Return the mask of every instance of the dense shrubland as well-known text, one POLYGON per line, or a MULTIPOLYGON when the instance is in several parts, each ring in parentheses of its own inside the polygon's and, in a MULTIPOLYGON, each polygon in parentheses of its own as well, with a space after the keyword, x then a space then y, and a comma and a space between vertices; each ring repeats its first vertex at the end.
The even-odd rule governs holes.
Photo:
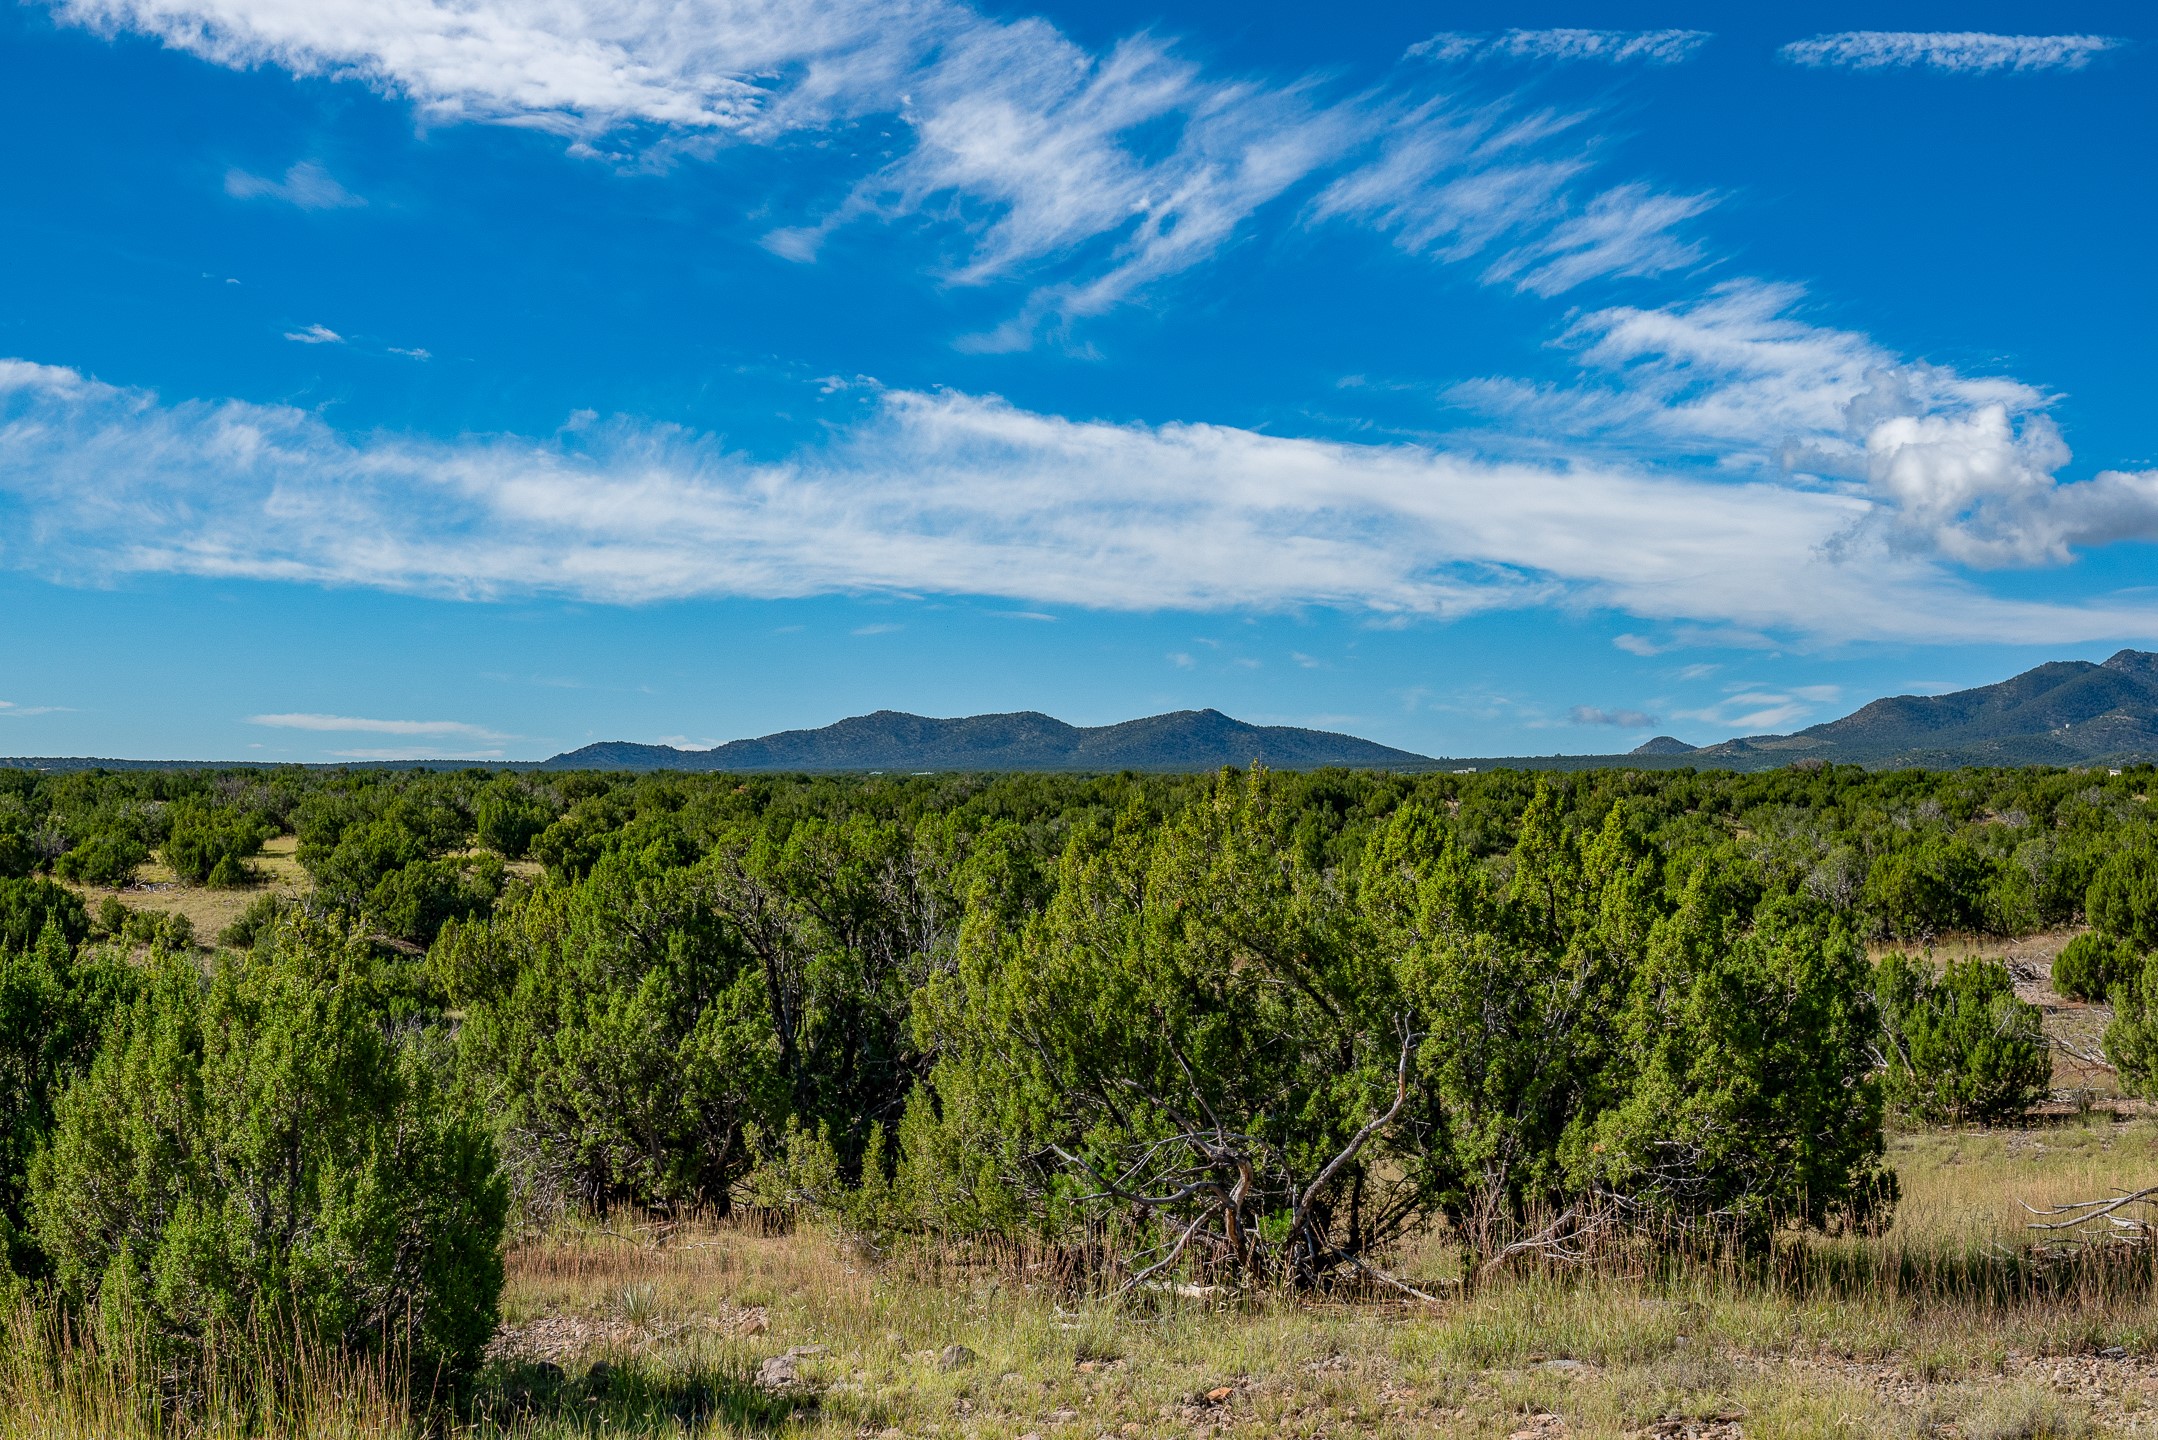
POLYGON ((2144 801, 2153 773, 1793 770, 1756 774, 1665 772, 843 778, 301 770, 0 775, 0 1219, 11 1285, 123 1338, 176 1386, 224 1332, 286 1330, 453 1381, 469 1373, 492 1323, 505 1223, 606 1206, 810 1208, 870 1237, 1081 1245, 1113 1285, 1181 1274, 1307 1289, 1353 1275, 1381 1285, 1395 1243, 1433 1228, 1457 1238, 1474 1275, 1527 1247, 1557 1254, 1601 1234, 1676 1237, 1753 1252, 1799 1230, 1870 1231, 1891 1214, 1897 1185, 1882 1163, 1884 1115, 1979 1124, 2020 1115, 2048 1086, 2047 1044, 1997 962, 1935 967, 1922 951, 1937 936, 2091 926, 2061 957, 2061 988, 2116 1004, 2108 1048, 2130 1090, 2158 1089, 2158 850, 2144 801), (152 856, 194 884, 258 885, 253 858, 274 835, 294 835, 311 892, 263 895, 208 949, 182 924, 109 900, 93 915, 62 881, 119 885, 152 856))

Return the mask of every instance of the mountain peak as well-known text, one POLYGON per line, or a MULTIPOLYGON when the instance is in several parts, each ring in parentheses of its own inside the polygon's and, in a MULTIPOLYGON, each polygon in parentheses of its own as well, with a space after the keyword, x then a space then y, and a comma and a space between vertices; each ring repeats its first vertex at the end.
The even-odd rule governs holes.
POLYGON ((2048 662, 1991 685, 1929 696, 1903 695, 1874 700, 1847 716, 1788 735, 1758 735, 1727 741, 1699 752, 1706 763, 1806 758, 1879 767, 2080 765, 2158 760, 2158 654, 2124 649, 2101 664, 2084 661, 2048 662))
POLYGON ((943 719, 884 709, 815 729, 787 731, 698 751, 604 741, 544 761, 544 768, 684 769, 726 771, 881 771, 1140 770, 1189 772, 1262 763, 1276 769, 1357 768, 1425 768, 1428 758, 1344 734, 1285 726, 1254 726, 1211 708, 1173 712, 1107 726, 1075 727, 1040 712, 1028 711, 943 719))

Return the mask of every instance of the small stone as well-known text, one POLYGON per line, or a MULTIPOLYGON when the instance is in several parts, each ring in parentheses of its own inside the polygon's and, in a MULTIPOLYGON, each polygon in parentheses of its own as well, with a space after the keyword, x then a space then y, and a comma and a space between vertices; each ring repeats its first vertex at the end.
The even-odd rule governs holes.
POLYGON ((757 1374, 756 1383, 761 1389, 785 1389, 799 1384, 801 1379, 798 1367, 792 1357, 783 1355, 768 1358, 760 1364, 757 1374))
POLYGON ((769 1320, 762 1314, 752 1314, 738 1324, 737 1333, 747 1336, 754 1336, 767 1332, 770 1327, 769 1320))
POLYGON ((1223 1385, 1206 1391, 1204 1397, 1207 1403, 1216 1405, 1226 1403, 1235 1394, 1233 1386, 1223 1385))
POLYGON ((2125 1347, 2115 1346, 2109 1346, 2100 1350, 2099 1355, 2106 1359, 2125 1359, 2128 1353, 2125 1347))
POLYGON ((950 1371, 965 1368, 975 1363, 978 1358, 976 1352, 962 1344, 955 1343, 946 1346, 938 1354, 936 1363, 941 1370, 950 1371))
POLYGON ((585 1373, 584 1382, 587 1389, 595 1393, 603 1392, 609 1387, 615 1367, 604 1359, 591 1365, 585 1373))
POLYGON ((1569 1358, 1558 1358, 1542 1362, 1539 1368, 1546 1371, 1577 1375, 1587 1374, 1595 1368, 1584 1362, 1569 1358))

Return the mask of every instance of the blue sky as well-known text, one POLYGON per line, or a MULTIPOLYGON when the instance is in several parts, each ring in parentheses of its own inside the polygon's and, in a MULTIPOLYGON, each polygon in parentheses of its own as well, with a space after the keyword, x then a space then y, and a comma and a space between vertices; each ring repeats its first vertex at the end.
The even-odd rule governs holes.
POLYGON ((1434 755, 1614 751, 1663 731, 1698 742, 1828 720, 1877 695, 1982 684, 2043 660, 2158 647, 2158 436, 2153 435, 2158 25, 2119 5, 973 5, 948 0, 66 0, 0 9, 0 388, 0 754, 303 759, 545 755, 602 737, 703 744, 888 707, 941 715, 1037 708, 1081 724, 1209 705, 1253 721, 1333 726, 1434 755))

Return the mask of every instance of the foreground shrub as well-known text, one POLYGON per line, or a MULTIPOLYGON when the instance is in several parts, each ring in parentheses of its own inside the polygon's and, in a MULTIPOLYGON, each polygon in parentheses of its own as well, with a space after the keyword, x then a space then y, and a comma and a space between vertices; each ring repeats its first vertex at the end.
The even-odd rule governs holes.
MULTIPOLYGON (((1134 1255, 1303 1285, 1367 1265, 1365 1257, 1416 1224, 1443 1216, 1480 1256, 1493 1257, 1536 1216, 1579 1228, 1621 1217, 1666 1234, 1693 1227, 1756 1243, 1782 1224, 1862 1219, 1887 1195, 1863 958, 1848 931, 1799 900, 1759 906, 1752 890, 1705 865, 1670 909, 1658 861, 1619 806, 1587 837, 1569 827, 1549 792, 1530 804, 1503 879, 1474 861, 1429 811, 1398 811, 1347 878, 1308 862, 1285 825, 1270 776, 1223 780, 1212 796, 1160 827, 1137 813, 1072 842, 1039 913, 1006 917, 974 891, 958 974, 935 981, 922 999, 923 1042, 938 1054, 930 1089, 904 1117, 891 1204, 928 1228, 1008 1225, 1097 1235, 1139 1224, 1134 1255)), ((798 1137, 789 1137, 791 1167, 813 1174, 798 1137)))
POLYGON ((181 879, 218 888, 232 888, 251 883, 256 877, 247 859, 258 854, 263 844, 277 833, 274 825, 233 808, 213 809, 198 803, 185 803, 173 806, 166 838, 161 847, 161 858, 181 879))
POLYGON ((1872 1053, 1878 1027, 1863 950, 1842 923, 1793 898, 1775 899, 1748 916, 1711 874, 1696 874, 1675 914, 1657 927, 1621 1018, 1613 1084, 1625 1098, 1599 1119, 1580 1167, 1611 1193, 1685 1225, 1703 1222, 1758 1242, 1781 1222, 1866 1230, 1885 1224, 1896 1192, 1894 1174, 1883 1170, 1882 1101, 1872 1053))
POLYGON ((502 890, 506 875, 502 861, 492 856, 416 861, 384 875, 369 893, 364 914, 388 936, 422 947, 429 945, 447 922, 487 914, 502 890))
POLYGON ((1881 855, 1874 863, 1863 888, 1862 902, 1882 932, 1897 939, 1926 939, 1952 931, 1991 931, 1998 928, 1994 917, 1987 914, 1986 903, 1993 891, 1993 870, 1986 855, 1964 839, 1931 835, 1881 855))
POLYGON ((476 837, 480 843, 508 860, 522 859, 527 853, 533 840, 553 822, 555 812, 518 780, 504 778, 491 783, 482 793, 475 809, 476 837))
POLYGON ((2002 1123, 2018 1118, 2046 1093, 2051 1073, 2050 1053, 2038 1008, 2015 998, 2009 973, 1999 961, 1977 959, 1952 963, 1937 977, 1930 963, 1898 953, 1885 957, 1875 969, 1874 990, 1882 1013, 1886 1092, 1892 1105, 1925 1123, 2002 1123))
POLYGON ((1027 918, 1000 914, 991 897, 977 894, 957 974, 937 979, 921 1003, 939 1107, 912 1106, 900 1130, 907 1157, 899 1187, 920 1198, 917 1222, 940 1228, 1020 1214, 1048 1232, 1133 1217, 1157 1245, 1146 1258, 1173 1266, 1187 1250, 1193 1263, 1243 1276, 1309 1283, 1397 1234, 1445 1185, 1444 1157, 1418 1143, 1438 1121, 1429 1087, 1411 1083, 1424 1044, 1398 962, 1362 947, 1340 895, 1287 844, 1269 776, 1222 780, 1213 794, 1161 827, 1139 812, 1074 840, 1057 869, 1047 907, 1027 918))
POLYGON ((20 953, 37 946, 48 924, 56 926, 67 947, 78 945, 91 931, 90 917, 80 898, 66 888, 43 879, 0 879, 0 953, 20 953))
POLYGON ((2136 842, 2116 851, 2101 865, 2086 894, 2086 916, 2093 928, 2101 934, 2123 942, 2139 953, 2158 951, 2158 847, 2147 837, 2139 837, 2136 842))
POLYGON ((2147 1098, 2158 1096, 2158 953, 2146 958, 2109 992, 2116 1014, 2103 1039, 2106 1056, 2116 1066, 2120 1085, 2126 1093, 2147 1098))
POLYGON ((2055 959, 2051 969, 2051 982, 2055 990, 2064 996, 2085 1001, 2105 1001, 2116 986, 2132 978, 2140 969, 2140 959, 2127 943, 2093 932, 2088 932, 2072 939, 2055 959))
POLYGON ((19 1276, 37 1276, 43 1268, 41 1258, 26 1242, 24 1202, 31 1159, 50 1137, 55 1101, 68 1083, 87 1069, 109 1017, 132 995, 137 972, 125 963, 101 958, 78 961, 57 918, 48 918, 35 946, 21 953, 0 952, 0 1265, 19 1276))
POLYGON ((529 1202, 543 1209, 572 1204, 699 1201, 722 1206, 749 1161, 743 1125, 777 1118, 785 1089, 761 970, 731 942, 686 875, 619 854, 607 858, 582 882, 552 882, 514 894, 491 919, 449 924, 427 961, 450 1001, 468 1010, 459 1041, 468 1081, 497 1125, 506 1156, 529 1202))
POLYGON ((37 869, 39 858, 29 838, 14 824, 5 818, 0 818, 0 879, 28 878, 37 869))
POLYGON ((83 883, 117 888, 132 884, 138 867, 149 859, 149 850, 135 835, 122 831, 104 831, 91 836, 59 856, 52 866, 57 875, 83 883))
POLYGON ((184 1374, 236 1332, 289 1337, 354 1352, 389 1348, 423 1374, 461 1376, 474 1366, 495 1322, 507 1201, 486 1134, 447 1103, 423 1041, 392 1041, 375 1006, 368 955, 321 927, 293 919, 253 955, 225 955, 207 986, 191 963, 163 962, 110 1028, 93 1064, 59 1101, 51 1144, 31 1166, 30 1231, 70 1305, 147 1348, 173 1373, 184 1374))

